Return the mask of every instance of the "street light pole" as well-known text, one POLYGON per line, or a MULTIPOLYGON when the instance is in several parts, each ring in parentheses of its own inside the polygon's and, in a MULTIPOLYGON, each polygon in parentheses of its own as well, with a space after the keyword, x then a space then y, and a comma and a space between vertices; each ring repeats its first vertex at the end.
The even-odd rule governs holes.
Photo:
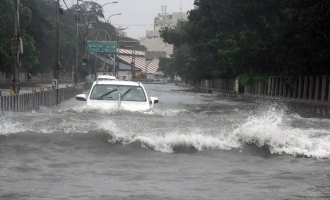
POLYGON ((95 76, 94 78, 96 81, 97 77, 97 56, 98 50, 97 52, 98 48, 98 40, 97 35, 98 33, 96 29, 96 39, 95 37, 96 42, 96 46, 97 46, 95 54, 95 63, 94 68, 95 76))
POLYGON ((57 82, 55 81, 57 83, 53 89, 57 90, 56 91, 56 106, 58 103, 58 89, 59 67, 60 69, 59 62, 59 13, 60 9, 59 4, 59 0, 57 0, 56 5, 56 45, 55 60, 53 72, 53 79, 57 80, 57 82))
POLYGON ((12 92, 13 90, 14 94, 19 94, 19 76, 20 58, 20 54, 22 50, 23 45, 20 36, 20 19, 19 14, 20 0, 16 0, 15 3, 15 10, 14 37, 11 42, 12 42, 13 46, 14 61, 13 78, 13 87, 12 92))
POLYGON ((76 64, 74 70, 74 81, 76 86, 78 81, 77 78, 78 80, 78 59, 79 43, 79 31, 78 27, 79 17, 79 12, 78 8, 79 4, 79 0, 77 0, 76 9, 76 64))
MULTIPOLYGON (((103 73, 105 76, 106 72, 106 54, 104 51, 104 71, 103 73)), ((107 41, 106 36, 107 34, 109 38, 109 41, 113 41, 112 40, 110 36, 105 30, 101 29, 99 29, 105 32, 105 42, 107 41)), ((110 15, 106 21, 104 22, 107 23, 112 16, 120 15, 123 13, 115 13, 117 14, 110 15)), ((111 2, 109 3, 106 4, 115 3, 119 3, 117 2, 111 2)), ((105 3, 104 5, 106 5, 105 3)))
MULTIPOLYGON (((109 34, 107 34, 109 33, 102 29, 98 29, 104 32, 105 34, 105 43, 107 41, 106 36, 110 37, 109 38, 109 41, 111 41, 111 38, 109 34)), ((104 52, 104 70, 103 74, 105 75, 106 71, 106 52, 104 52)))
MULTIPOLYGON (((95 57, 95 64, 94 68, 95 74, 95 81, 97 77, 97 58, 98 60, 97 56, 98 58, 97 53, 98 53, 97 50, 98 48, 96 48, 95 57)), ((101 4, 101 8, 104 8, 102 7, 109 4, 118 3, 118 1, 113 1, 115 2, 109 2, 102 5, 101 4)), ((97 34, 98 30, 96 30, 96 46, 98 47, 98 43, 97 34)), ((78 5, 78 2, 77 3, 78 5)))
POLYGON ((122 46, 125 48, 131 48, 132 50, 132 54, 131 69, 131 80, 133 80, 134 74, 135 60, 135 53, 134 46, 122 46))
POLYGON ((103 6, 110 4, 117 3, 119 2, 117 1, 113 1, 115 2, 109 2, 102 5, 101 6, 103 9, 103 6))
MULTIPOLYGON (((116 53, 118 52, 113 52, 114 54, 114 58, 112 59, 111 56, 111 52, 109 52, 109 57, 111 58, 113 62, 113 71, 112 69, 113 75, 115 75, 115 71, 116 59, 116 53)), ((106 34, 108 37, 110 42, 111 40, 112 42, 112 37, 114 33, 112 33, 111 37, 108 32, 106 30, 100 29, 98 30, 105 32, 105 42, 106 40, 106 34)), ((106 71, 106 52, 104 52, 104 62, 105 60, 104 65, 104 75, 106 71)))
POLYGON ((118 15, 122 15, 122 13, 115 13, 117 14, 110 15, 106 21, 108 23, 109 23, 109 19, 113 16, 118 15))

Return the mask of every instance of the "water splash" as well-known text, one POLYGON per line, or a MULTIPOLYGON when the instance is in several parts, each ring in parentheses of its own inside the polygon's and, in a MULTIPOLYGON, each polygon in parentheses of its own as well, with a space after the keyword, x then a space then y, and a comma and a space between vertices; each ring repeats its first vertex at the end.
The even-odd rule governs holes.
POLYGON ((173 108, 164 113, 160 110, 156 110, 155 114, 151 115, 114 110, 92 109, 79 105, 66 109, 42 110, 38 113, 10 114, 0 116, 0 135, 8 135, 15 133, 27 131, 41 133, 52 133, 56 132, 89 134, 94 132, 101 131, 109 133, 109 143, 120 143, 124 145, 135 143, 140 143, 142 147, 165 153, 175 153, 185 148, 199 151, 207 149, 234 150, 243 149, 244 144, 254 144, 261 148, 267 147, 272 154, 287 154, 295 156, 302 156, 320 158, 330 158, 330 119, 319 119, 303 118, 296 114, 288 114, 286 107, 278 104, 271 105, 254 109, 243 109, 235 108, 224 112, 220 108, 210 119, 209 115, 197 112, 192 113, 187 110, 173 108))
POLYGON ((279 109, 275 106, 271 106, 260 114, 248 118, 247 121, 234 130, 234 134, 238 136, 243 143, 254 144, 258 145, 260 147, 268 147, 271 153, 276 154, 287 154, 295 156, 300 156, 320 158, 330 158, 330 131, 321 127, 317 129, 313 128, 305 128, 293 127, 290 121, 294 118, 302 121, 303 124, 310 119, 303 119, 296 115, 285 115, 286 108, 279 109))
POLYGON ((216 149, 231 150, 240 146, 239 141, 234 139, 223 134, 213 135, 209 134, 205 134, 205 129, 193 127, 189 128, 176 128, 176 130, 164 128, 165 129, 153 129, 139 133, 135 133, 134 131, 127 131, 125 132, 115 126, 112 126, 111 139, 109 139, 109 142, 114 143, 121 143, 125 145, 137 142, 140 143, 142 147, 146 148, 150 148, 163 153, 174 153, 177 149, 188 148, 192 148, 198 151, 209 149, 216 149))
POLYGON ((22 125, 17 121, 12 120, 10 117, 11 116, 2 116, 4 117, 0 117, 0 135, 8 135, 10 134, 24 131, 24 129, 22 125))

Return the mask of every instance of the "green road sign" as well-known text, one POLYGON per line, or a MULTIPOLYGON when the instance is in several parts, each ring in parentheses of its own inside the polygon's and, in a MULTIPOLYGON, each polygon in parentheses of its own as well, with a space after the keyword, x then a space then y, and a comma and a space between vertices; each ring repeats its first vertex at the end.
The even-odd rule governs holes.
POLYGON ((100 42, 91 41, 87 41, 87 48, 88 52, 104 52, 104 49, 103 44, 99 43, 100 42))
POLYGON ((117 51, 117 42, 115 41, 89 41, 91 40, 87 41, 87 48, 88 52, 101 52, 116 53, 117 51))
POLYGON ((117 51, 117 41, 107 41, 105 42, 104 51, 107 52, 112 53, 116 53, 117 51))

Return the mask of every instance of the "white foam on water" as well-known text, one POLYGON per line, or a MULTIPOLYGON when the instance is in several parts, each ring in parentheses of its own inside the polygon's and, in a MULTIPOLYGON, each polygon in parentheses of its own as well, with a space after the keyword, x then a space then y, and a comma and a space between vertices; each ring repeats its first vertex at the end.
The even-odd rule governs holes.
MULTIPOLYGON (((218 149, 229 150, 234 148, 238 148, 240 144, 237 139, 234 139, 229 136, 224 134, 220 134, 216 135, 205 134, 205 130, 198 128, 188 128, 174 129, 176 130, 165 128, 162 130, 156 129, 148 130, 145 132, 138 133, 131 131, 126 132, 115 125, 111 126, 112 135, 111 143, 119 142, 125 145, 130 143, 137 142, 141 143, 141 147, 150 148, 163 153, 173 153, 176 147, 192 147, 197 150, 214 149, 218 149), (170 132, 164 132, 164 130, 169 131, 170 132)), ((106 129, 111 127, 105 124, 102 128, 106 129)))
MULTIPOLYGON (((285 115, 284 109, 279 109, 271 106, 269 109, 258 115, 249 117, 246 121, 233 131, 233 134, 237 135, 243 143, 253 143, 261 147, 266 146, 270 149, 271 153, 282 154, 288 154, 296 156, 302 156, 320 158, 330 158, 330 130, 322 127, 316 128, 307 128, 292 127, 289 122, 291 121, 286 119, 291 116, 285 115)), ((301 118, 297 115, 293 115, 294 118, 297 118, 306 122, 311 120, 301 118)))
POLYGON ((179 133, 175 132, 169 133, 163 136, 157 136, 153 135, 145 136, 139 136, 134 139, 141 142, 146 147, 151 147, 158 151, 165 153, 173 153, 176 146, 177 147, 192 147, 199 151, 207 149, 215 149, 230 150, 234 148, 237 148, 240 144, 235 141, 228 138, 223 137, 219 136, 218 137, 210 135, 206 135, 197 131, 196 132, 186 133, 188 134, 179 133))
POLYGON ((18 122, 13 121, 10 117, 6 116, 7 117, 0 117, 0 135, 5 135, 7 136, 13 133, 15 133, 24 131, 24 127, 21 126, 23 125, 18 122))
MULTIPOLYGON (((161 127, 162 130, 156 128, 148 125, 142 128, 138 126, 127 126, 126 120, 144 120, 142 124, 147 124, 148 117, 141 117, 142 113, 138 114, 126 113, 116 110, 97 109, 79 105, 65 110, 43 113, 30 113, 23 116, 17 115, 2 115, 0 118, 0 135, 9 135, 13 133, 28 131, 47 133, 59 132, 70 133, 88 133, 97 130, 104 130, 112 136, 109 142, 115 143, 119 142, 125 145, 135 142, 140 142, 142 147, 147 147, 165 153, 173 153, 177 147, 192 147, 197 150, 214 149, 230 150, 241 148, 244 143, 252 143, 262 147, 267 146, 272 154, 285 154, 318 158, 330 158, 330 140, 329 119, 313 119, 303 118, 295 114, 286 114, 286 109, 275 105, 262 109, 257 113, 251 113, 249 118, 238 117, 232 116, 230 123, 226 124, 221 120, 216 124, 212 127, 205 128, 199 124, 198 127, 161 127), (312 124, 300 128, 301 124, 312 124), (291 123, 298 122, 296 126, 291 123)), ((172 116, 185 111, 181 109, 171 109, 162 114, 157 112, 155 116, 159 115, 164 116, 172 116)), ((241 110, 235 109, 235 115, 239 115, 241 110)), ((214 123, 219 121, 214 119, 214 123)))
POLYGON ((160 110, 156 109, 153 111, 159 115, 166 116, 175 116, 179 114, 188 111, 184 109, 170 109, 160 110))
POLYGON ((108 114, 113 114, 121 110, 117 107, 106 105, 106 104, 101 107, 102 106, 89 106, 85 104, 84 105, 78 106, 76 106, 69 109, 79 113, 93 113, 108 114))

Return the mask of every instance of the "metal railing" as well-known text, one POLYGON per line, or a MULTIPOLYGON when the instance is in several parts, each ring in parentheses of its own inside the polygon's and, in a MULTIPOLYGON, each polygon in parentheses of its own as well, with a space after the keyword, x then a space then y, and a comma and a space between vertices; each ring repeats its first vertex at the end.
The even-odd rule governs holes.
POLYGON ((271 98, 294 101, 305 102, 318 103, 330 105, 330 76, 311 76, 289 77, 277 77, 273 76, 266 79, 268 80, 255 82, 245 86, 240 86, 238 80, 228 79, 223 79, 205 80, 201 81, 200 90, 204 92, 223 93, 231 93, 237 95, 251 96, 260 97, 271 98))
POLYGON ((302 76, 298 77, 268 77, 268 80, 261 82, 256 82, 250 85, 245 87, 245 94, 260 95, 265 95, 265 96, 281 98, 292 99, 303 101, 319 102, 320 103, 330 104, 330 76, 302 76))
POLYGON ((38 110, 42 106, 49 107, 54 106, 68 99, 73 97, 78 94, 84 91, 89 89, 91 87, 91 83, 83 83, 78 85, 70 87, 64 88, 59 88, 57 94, 57 90, 39 91, 40 92, 27 93, 15 95, 4 96, 0 96, 0 112, 28 112, 34 110, 38 110), (58 96, 58 102, 56 101, 58 96))

